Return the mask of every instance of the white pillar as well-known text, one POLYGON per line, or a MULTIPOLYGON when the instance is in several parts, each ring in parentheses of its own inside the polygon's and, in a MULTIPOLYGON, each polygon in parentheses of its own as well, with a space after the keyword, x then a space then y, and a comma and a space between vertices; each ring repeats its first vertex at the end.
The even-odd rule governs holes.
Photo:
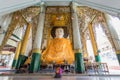
POLYGON ((108 27, 108 28, 111 34, 113 41, 115 45, 115 49, 118 50, 120 50, 120 41, 118 40, 119 38, 117 33, 113 27, 110 20, 111 20, 110 17, 110 15, 106 14, 105 15, 106 20, 108 27))
POLYGON ((30 69, 29 70, 31 73, 36 72, 39 70, 40 66, 40 56, 41 50, 40 52, 42 39, 43 31, 44 24, 45 16, 45 8, 44 4, 41 4, 41 8, 39 9, 41 9, 39 17, 39 20, 36 33, 34 44, 33 43, 32 57, 30 65, 30 69))
POLYGON ((76 6, 74 2, 73 1, 71 6, 72 10, 72 23, 73 35, 74 49, 76 50, 80 49, 78 50, 82 49, 81 41, 80 34, 78 21, 78 17, 76 11, 76 6))
POLYGON ((45 17, 45 6, 43 5, 41 5, 41 8, 39 9, 41 9, 39 17, 39 20, 36 33, 35 40, 33 46, 34 49, 39 49, 37 48, 41 49, 41 45, 43 32, 44 23, 45 17))
POLYGON ((81 41, 80 30, 79 29, 78 18, 76 10, 76 6, 74 2, 73 1, 71 6, 72 12, 72 22, 73 36, 74 47, 75 53, 75 71, 78 73, 83 73, 85 71, 83 59, 81 50, 82 48, 81 41))
POLYGON ((106 14, 105 13, 105 17, 107 22, 108 28, 111 34, 113 42, 114 42, 115 46, 115 51, 118 59, 119 65, 120 63, 120 43, 118 35, 114 28, 113 29, 114 25, 113 27, 110 20, 110 15, 106 14))

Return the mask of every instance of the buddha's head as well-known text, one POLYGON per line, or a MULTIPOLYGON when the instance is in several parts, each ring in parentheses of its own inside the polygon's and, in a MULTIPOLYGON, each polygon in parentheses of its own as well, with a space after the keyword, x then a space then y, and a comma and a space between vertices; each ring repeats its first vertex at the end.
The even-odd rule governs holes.
POLYGON ((58 38, 63 38, 64 34, 64 32, 63 28, 57 28, 55 31, 55 37, 58 38))
POLYGON ((67 28, 68 27, 53 27, 51 31, 51 34, 53 38, 64 38, 62 37, 67 38, 68 37, 67 28))

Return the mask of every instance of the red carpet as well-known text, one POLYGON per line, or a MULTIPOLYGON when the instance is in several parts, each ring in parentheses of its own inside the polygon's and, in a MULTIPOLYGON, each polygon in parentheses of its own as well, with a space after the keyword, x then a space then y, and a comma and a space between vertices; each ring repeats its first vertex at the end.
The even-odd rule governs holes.
POLYGON ((110 66, 109 69, 120 70, 120 66, 110 66))

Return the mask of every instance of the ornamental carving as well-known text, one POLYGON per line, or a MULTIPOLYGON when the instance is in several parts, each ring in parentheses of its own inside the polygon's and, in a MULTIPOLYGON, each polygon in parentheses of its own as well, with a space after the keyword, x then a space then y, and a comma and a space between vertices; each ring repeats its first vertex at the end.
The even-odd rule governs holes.
POLYGON ((65 6, 63 7, 64 6, 59 7, 61 6, 57 7, 53 6, 55 7, 47 7, 46 9, 45 20, 44 29, 43 36, 43 40, 48 40, 52 38, 50 34, 51 29, 52 27, 58 25, 56 26, 61 26, 59 25, 63 26, 63 25, 67 27, 68 28, 68 32, 70 40, 72 41, 72 31, 71 22, 71 18, 70 7, 65 6), (55 24, 56 23, 58 24, 55 24))

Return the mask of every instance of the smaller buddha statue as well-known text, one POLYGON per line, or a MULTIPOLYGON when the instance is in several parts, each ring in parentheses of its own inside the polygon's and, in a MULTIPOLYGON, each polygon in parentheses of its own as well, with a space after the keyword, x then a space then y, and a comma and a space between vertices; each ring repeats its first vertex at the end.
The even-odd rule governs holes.
POLYGON ((55 62, 53 63, 56 64, 64 64, 64 61, 67 61, 67 64, 72 64, 74 60, 74 54, 72 48, 71 43, 69 39, 67 39, 68 35, 65 30, 68 30, 66 28, 68 27, 53 27, 51 31, 51 34, 53 38, 48 46, 44 52, 43 50, 43 53, 41 55, 41 60, 42 62, 47 64, 55 62))

